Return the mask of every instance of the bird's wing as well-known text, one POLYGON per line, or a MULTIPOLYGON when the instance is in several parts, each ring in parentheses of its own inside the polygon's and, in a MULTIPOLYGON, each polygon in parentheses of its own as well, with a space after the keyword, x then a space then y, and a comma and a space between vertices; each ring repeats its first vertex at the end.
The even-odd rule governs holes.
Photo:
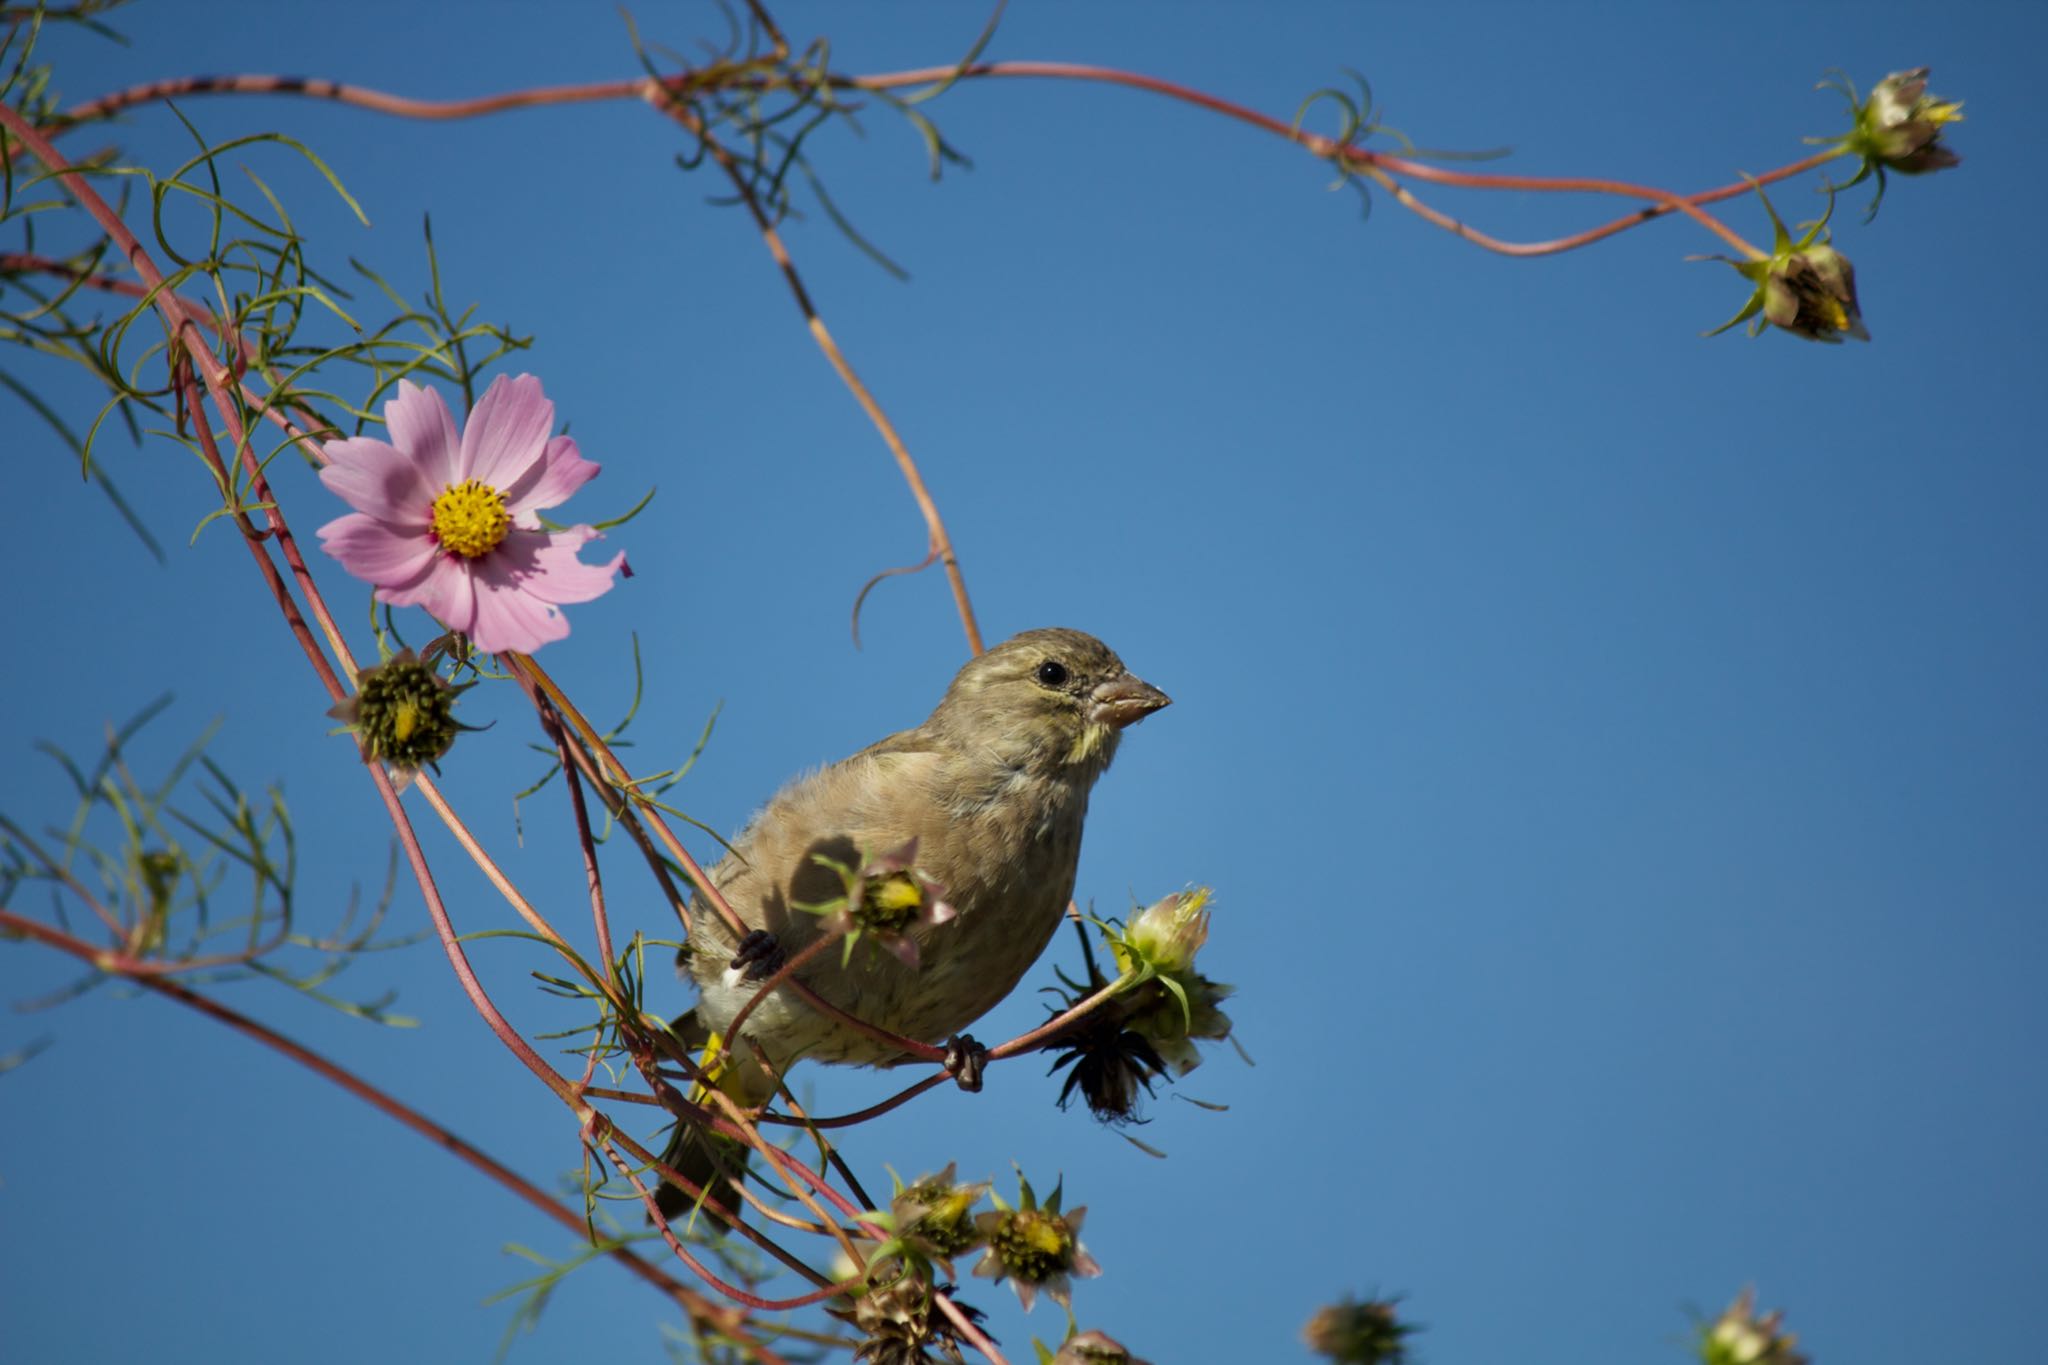
POLYGON ((892 736, 842 761, 795 780, 775 796, 735 842, 735 850, 711 874, 743 920, 799 942, 808 940, 816 918, 794 911, 792 901, 821 902, 834 894, 839 875, 817 860, 822 856, 850 867, 895 849, 912 836, 928 837, 935 826, 933 792, 943 766, 941 753, 914 730, 892 736))
POLYGON ((896 732, 862 749, 837 766, 844 766, 874 756, 935 752, 940 745, 928 726, 921 725, 908 730, 896 732))

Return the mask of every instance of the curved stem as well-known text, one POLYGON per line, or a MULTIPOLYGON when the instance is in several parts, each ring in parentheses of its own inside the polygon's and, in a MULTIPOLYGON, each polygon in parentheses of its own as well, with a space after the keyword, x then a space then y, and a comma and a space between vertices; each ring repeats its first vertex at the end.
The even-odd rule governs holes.
POLYGON ((943 564, 971 653, 980 655, 984 645, 953 544, 919 468, 894 425, 845 356, 819 314, 783 240, 736 159, 708 131, 687 106, 663 94, 657 105, 696 136, 727 176, 753 220, 815 342, 890 450, 927 525, 930 550, 943 564))
POLYGON ((593 919, 593 930, 608 985, 614 1002, 623 1007, 626 1002, 617 973, 603 883, 580 776, 568 755, 568 742, 558 718, 546 714, 543 724, 555 743, 572 809, 572 813, 593 919))
MULTIPOLYGON (((588 1230, 582 1217, 505 1165, 424 1114, 400 1102, 364 1078, 235 1009, 145 969, 152 964, 109 955, 86 942, 15 913, 0 908, 0 926, 75 957, 205 1015, 286 1056, 487 1175, 572 1232, 585 1236, 588 1230)), ((674 1297, 690 1314, 712 1320, 728 1331, 737 1330, 738 1316, 624 1247, 613 1247, 607 1253, 645 1281, 674 1297)))
POLYGON ((885 1100, 867 1108, 844 1115, 818 1118, 769 1114, 761 1116, 760 1123, 823 1129, 845 1128, 858 1125, 893 1110, 950 1079, 946 1072, 937 1071, 885 1100))
MULTIPOLYGON (((132 106, 189 94, 302 94, 398 116, 426 120, 450 120, 484 116, 518 108, 627 99, 660 104, 718 85, 764 90, 784 81, 735 68, 727 75, 714 68, 660 79, 646 78, 531 89, 463 100, 413 99, 359 85, 261 74, 181 78, 147 84, 95 99, 66 112, 59 132, 132 106)), ((863 76, 830 76, 827 82, 836 89, 886 91, 980 79, 1049 79, 1113 85, 1138 90, 1207 110, 1293 142, 1323 158, 1343 157, 1354 166, 1407 160, 1341 144, 1240 104, 1172 81, 1115 68, 1067 62, 1003 61, 918 68, 863 76)), ((1489 250, 1520 257, 1553 254, 1581 247, 1682 209, 1677 204, 1705 205, 1749 193, 1753 183, 1768 185, 1827 163, 1844 153, 1829 149, 1743 181, 1688 195, 1610 182, 1460 173, 1466 187, 1614 193, 1651 200, 1653 206, 1578 233, 1541 242, 1518 243, 1492 238, 1433 211, 1422 216, 1489 250)))
POLYGON ((842 936, 822 934, 796 953, 787 957, 781 966, 763 982, 736 1014, 726 1030, 728 1041, 735 1040, 741 1035, 743 1024, 762 1000, 791 977, 801 967, 817 956, 824 950, 841 942, 842 936))
POLYGON ((242 74, 171 78, 142 84, 95 98, 63 112, 58 132, 65 132, 136 106, 197 94, 287 94, 330 100, 397 116, 428 121, 465 119, 525 108, 643 98, 651 81, 643 77, 613 81, 538 88, 460 100, 413 99, 368 87, 321 79, 262 74, 242 74))
POLYGON ((1454 171, 1407 158, 1359 151, 1338 153, 1346 164, 1356 164, 1371 171, 1396 172, 1434 183, 1471 188, 1597 193, 1650 200, 1668 211, 1681 212, 1721 238, 1748 259, 1762 257, 1761 252, 1691 200, 1660 189, 1604 179, 1501 176, 1477 176, 1472 173, 1454 171))
MULTIPOLYGON (((1656 188, 1603 179, 1512 176, 1450 171, 1414 160, 1337 142, 1240 104, 1175 82, 1124 70, 1081 63, 1008 61, 921 68, 875 75, 818 77, 836 89, 883 91, 993 78, 1059 79, 1122 86, 1169 98, 1246 123, 1373 179, 1424 219, 1488 250, 1511 256, 1534 256, 1574 249, 1672 212, 1685 213, 1751 260, 1763 254, 1699 206, 1748 191, 1752 181, 1687 196, 1656 188), (1495 238, 1429 206, 1391 177, 1395 175, 1470 188, 1599 193, 1649 200, 1652 207, 1570 236, 1530 244, 1495 238)), ((322 79, 251 75, 180 78, 131 88, 74 107, 63 116, 60 132, 125 108, 178 95, 249 93, 305 95, 417 120, 451 120, 485 116, 510 109, 637 98, 653 105, 693 132, 731 180, 778 267, 818 347, 885 441, 927 525, 931 553, 943 563, 971 651, 979 654, 983 644, 954 547, 920 469, 892 423, 825 326, 779 233, 732 154, 712 137, 687 101, 697 91, 724 88, 764 90, 789 86, 792 77, 751 64, 721 64, 675 75, 537 88, 463 100, 424 100, 322 79)), ((1818 153, 1755 179, 1767 184, 1825 163, 1841 152, 1818 153)), ((787 51, 771 27, 778 62, 787 51)))
POLYGON ((1047 1039, 1053 1037, 1112 999, 1128 982, 1129 977, 1121 977, 1105 985, 1085 999, 1036 1028, 989 1050, 989 1060, 999 1060, 1031 1050, 1047 1039))

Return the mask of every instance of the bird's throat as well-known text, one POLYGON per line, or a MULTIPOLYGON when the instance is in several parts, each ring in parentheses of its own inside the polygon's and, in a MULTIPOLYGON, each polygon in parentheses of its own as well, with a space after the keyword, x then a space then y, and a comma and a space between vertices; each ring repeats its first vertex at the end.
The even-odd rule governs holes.
POLYGON ((1106 767, 1114 752, 1117 731, 1109 725, 1097 722, 1088 722, 1076 737, 1065 758, 1067 765, 1090 765, 1098 768, 1106 767))

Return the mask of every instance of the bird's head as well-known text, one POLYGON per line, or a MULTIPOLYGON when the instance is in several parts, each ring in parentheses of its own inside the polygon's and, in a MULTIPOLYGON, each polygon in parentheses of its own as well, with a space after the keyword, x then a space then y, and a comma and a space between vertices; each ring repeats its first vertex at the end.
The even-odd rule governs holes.
POLYGON ((1095 637, 1071 629, 1053 628, 1026 631, 986 651, 962 668, 928 724, 957 740, 992 749, 1007 761, 1045 772, 1075 772, 1091 778, 1109 765, 1123 729, 1171 702, 1165 693, 1132 675, 1115 653, 1095 637))

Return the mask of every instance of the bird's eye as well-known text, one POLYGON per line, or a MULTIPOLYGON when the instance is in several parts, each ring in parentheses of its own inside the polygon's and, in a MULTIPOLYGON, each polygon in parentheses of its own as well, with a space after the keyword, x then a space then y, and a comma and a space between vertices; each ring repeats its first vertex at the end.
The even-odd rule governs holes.
POLYGON ((1048 659, 1040 664, 1036 672, 1036 680, 1044 686, 1057 687, 1064 685, 1068 681, 1069 675, 1067 669, 1057 660, 1048 659))

